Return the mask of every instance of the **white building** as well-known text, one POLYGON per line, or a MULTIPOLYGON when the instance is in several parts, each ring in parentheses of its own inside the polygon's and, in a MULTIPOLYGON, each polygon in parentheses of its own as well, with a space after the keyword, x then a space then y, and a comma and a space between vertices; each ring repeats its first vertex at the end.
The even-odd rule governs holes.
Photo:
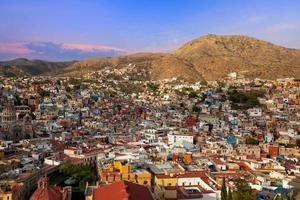
POLYGON ((183 144, 184 141, 189 143, 192 144, 193 144, 194 138, 194 136, 193 135, 179 134, 168 134, 168 144, 170 145, 179 144, 183 144))
POLYGON ((253 109, 248 109, 247 111, 250 117, 258 117, 262 116, 262 109, 260 108, 251 108, 253 109))

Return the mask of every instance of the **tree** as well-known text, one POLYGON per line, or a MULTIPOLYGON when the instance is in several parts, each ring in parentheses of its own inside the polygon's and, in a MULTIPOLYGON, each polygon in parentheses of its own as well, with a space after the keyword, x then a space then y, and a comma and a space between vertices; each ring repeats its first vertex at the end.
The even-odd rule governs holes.
POLYGON ((246 144, 254 145, 258 145, 259 143, 259 141, 251 137, 247 137, 246 140, 246 144))
POLYGON ((221 194, 221 200, 227 200, 227 191, 226 186, 225 179, 224 177, 222 181, 221 194))
POLYGON ((233 198, 231 188, 229 188, 228 195, 227 196, 227 200, 233 200, 233 198))
POLYGON ((280 195, 276 196, 274 200, 287 200, 288 199, 286 194, 282 193, 280 195))
POLYGON ((66 92, 70 93, 72 91, 70 87, 68 86, 65 88, 66 92))
POLYGON ((37 91, 40 96, 44 98, 44 97, 49 96, 50 96, 50 92, 40 88, 38 91, 37 91))
POLYGON ((208 82, 207 84, 207 81, 203 80, 199 83, 202 85, 207 86, 208 82))
POLYGON ((61 168, 61 172, 79 181, 79 184, 80 188, 84 188, 86 182, 94 181, 96 178, 91 167, 89 166, 84 166, 72 164, 72 163, 69 159, 65 160, 61 168))
POLYGON ((245 180, 239 179, 237 181, 236 179, 235 186, 236 190, 235 191, 233 194, 233 199, 236 200, 242 200, 240 199, 247 200, 254 200, 255 198, 255 197, 251 195, 251 188, 248 183, 245 180))
POLYGON ((300 147, 300 139, 297 139, 297 146, 300 147))
POLYGON ((190 100, 191 99, 198 97, 197 93, 195 91, 191 91, 188 96, 189 96, 190 100))
POLYGON ((201 111, 201 110, 198 106, 194 105, 192 108, 192 111, 197 113, 201 111))
POLYGON ((297 199, 300 195, 300 189, 298 188, 293 188, 292 191, 292 199, 297 199))
POLYGON ((232 101, 234 106, 239 109, 248 109, 259 105, 258 97, 263 97, 265 93, 265 91, 261 90, 260 91, 252 90, 247 92, 243 92, 235 90, 232 90, 228 92, 229 96, 229 100, 232 101))
POLYGON ((157 92, 159 88, 159 85, 154 83, 148 83, 147 86, 152 92, 157 92))

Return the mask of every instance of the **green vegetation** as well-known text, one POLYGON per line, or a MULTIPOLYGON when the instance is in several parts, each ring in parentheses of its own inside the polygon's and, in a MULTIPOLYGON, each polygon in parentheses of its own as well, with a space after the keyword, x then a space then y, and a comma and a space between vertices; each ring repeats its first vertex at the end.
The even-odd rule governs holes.
POLYGON ((198 94, 194 91, 193 91, 188 94, 190 95, 188 95, 190 99, 195 98, 199 97, 198 96, 198 94))
POLYGON ((65 174, 61 172, 60 172, 56 174, 51 176, 50 181, 50 185, 57 185, 61 186, 65 185, 64 182, 64 181, 68 179, 68 176, 65 174))
POLYGON ((147 86, 152 92, 157 92, 157 91, 159 87, 159 85, 154 83, 148 83, 147 86))
POLYGON ((233 193, 233 200, 242 200, 240 199, 247 200, 253 200, 257 199, 251 194, 251 189, 249 185, 245 180, 239 179, 237 181, 236 179, 235 186, 236 190, 233 193))
POLYGON ((254 145, 258 145, 259 143, 259 141, 251 137, 247 137, 246 140, 246 144, 254 145))
POLYGON ((300 78, 297 78, 293 80, 296 82, 300 82, 300 78))
POLYGON ((292 191, 292 199, 295 199, 300 196, 300 188, 293 188, 292 191))
POLYGON ((192 108, 192 111, 196 113, 198 113, 202 110, 197 106, 195 104, 192 108))
POLYGON ((221 200, 227 200, 227 190, 225 180, 225 179, 224 177, 222 181, 221 194, 221 200))
POLYGON ((3 76, 10 77, 16 77, 18 76, 14 73, 10 71, 4 71, 3 74, 3 76))
POLYGON ((229 188, 227 196, 227 200, 233 200, 233 198, 231 188, 229 188))
POLYGON ((44 97, 49 96, 50 96, 50 92, 43 89, 39 89, 38 92, 39 95, 44 98, 44 97))
POLYGON ((130 94, 143 92, 143 87, 140 85, 138 85, 130 83, 125 83, 120 85, 120 90, 124 93, 128 95, 130 94))
POLYGON ((297 139, 297 146, 300 147, 300 139, 297 139))
POLYGON ((227 193, 226 181, 225 183, 225 178, 222 179, 221 194, 221 200, 233 200, 233 196, 230 186, 228 191, 227 193))
POLYGON ((289 199, 286 194, 283 193, 281 194, 280 195, 275 197, 274 200, 288 200, 289 199))
POLYGON ((208 82, 207 84, 207 81, 203 80, 199 83, 202 85, 207 86, 208 82))
POLYGON ((248 109, 259 105, 258 97, 262 97, 265 93, 264 91, 260 90, 261 91, 253 90, 252 90, 248 92, 243 92, 235 90, 232 90, 228 92, 229 96, 229 100, 233 102, 233 106, 237 109, 248 109))
MULTIPOLYGON (((64 178, 65 177, 76 179, 79 183, 79 189, 85 190, 84 189, 86 182, 92 182, 96 180, 96 177, 94 173, 92 168, 90 166, 86 166, 76 165, 72 164, 70 160, 66 160, 63 164, 60 170, 60 172, 64 178)), ((57 180, 59 181, 63 180, 61 179, 57 180)))
POLYGON ((72 77, 68 80, 68 82, 69 84, 74 85, 80 85, 81 84, 81 80, 80 79, 76 79, 72 77))
POLYGON ((218 93, 224 92, 223 91, 222 87, 218 87, 216 90, 217 94, 218 93))
POLYGON ((0 192, 6 192, 11 191, 11 186, 9 184, 5 183, 0 183, 0 192))
POLYGON ((286 144, 285 147, 288 148, 294 148, 298 145, 290 144, 286 144))

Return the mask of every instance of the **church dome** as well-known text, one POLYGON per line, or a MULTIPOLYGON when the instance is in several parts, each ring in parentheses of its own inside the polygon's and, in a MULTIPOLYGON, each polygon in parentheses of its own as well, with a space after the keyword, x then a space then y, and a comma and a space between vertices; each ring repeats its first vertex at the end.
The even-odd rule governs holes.
POLYGON ((42 177, 38 182, 38 187, 30 198, 30 200, 62 200, 63 198, 63 193, 61 188, 56 186, 49 186, 49 178, 47 177, 42 177))

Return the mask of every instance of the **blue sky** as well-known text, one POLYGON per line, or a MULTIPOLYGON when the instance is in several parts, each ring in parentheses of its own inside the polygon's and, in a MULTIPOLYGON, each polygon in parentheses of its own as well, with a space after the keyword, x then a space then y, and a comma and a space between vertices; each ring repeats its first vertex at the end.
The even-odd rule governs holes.
POLYGON ((187 41, 209 33, 218 34, 240 34, 252 36, 291 48, 300 48, 300 1, 292 0, 253 0, 249 1, 243 0, 1 0, 0 9, 0 59, 2 60, 20 57, 37 58, 53 60, 61 60, 80 59, 92 56, 111 56, 140 51, 172 51, 187 41))

